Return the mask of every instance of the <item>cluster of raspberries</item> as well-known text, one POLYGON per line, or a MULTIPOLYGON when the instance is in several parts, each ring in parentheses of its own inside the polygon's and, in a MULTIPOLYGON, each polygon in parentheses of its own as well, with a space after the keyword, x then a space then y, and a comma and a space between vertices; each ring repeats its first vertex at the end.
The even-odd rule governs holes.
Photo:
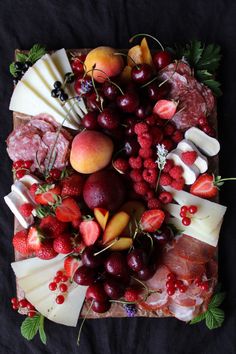
MULTIPOLYGON (((158 119, 154 114, 145 119, 147 120, 135 124, 134 129, 140 147, 138 156, 133 156, 128 159, 122 158, 117 158, 113 164, 117 170, 129 176, 133 183, 134 192, 143 198, 147 203, 148 209, 153 209, 160 208, 162 203, 168 203, 172 201, 172 197, 170 193, 166 192, 161 192, 158 197, 155 192, 158 175, 158 170, 156 162, 157 157, 156 152, 156 146, 159 144, 163 144, 168 151, 172 150, 183 138, 183 134, 171 123, 158 119)), ((165 168, 161 175, 160 181, 160 185, 166 186, 169 185, 177 189, 182 189, 184 185, 181 168, 181 177, 176 173, 180 173, 179 165, 174 167, 172 160, 167 160, 165 168), (177 172, 174 170, 177 167, 177 172)))

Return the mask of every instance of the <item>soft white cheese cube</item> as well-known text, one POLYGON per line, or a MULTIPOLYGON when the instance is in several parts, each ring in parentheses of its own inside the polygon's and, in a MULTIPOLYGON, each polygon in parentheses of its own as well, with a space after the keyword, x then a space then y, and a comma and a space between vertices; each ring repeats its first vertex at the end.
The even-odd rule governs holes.
POLYGON ((217 139, 211 137, 205 133, 201 130, 195 127, 192 127, 186 131, 185 134, 185 138, 191 141, 192 142, 202 151, 208 156, 213 156, 217 155, 220 149, 220 145, 217 139))

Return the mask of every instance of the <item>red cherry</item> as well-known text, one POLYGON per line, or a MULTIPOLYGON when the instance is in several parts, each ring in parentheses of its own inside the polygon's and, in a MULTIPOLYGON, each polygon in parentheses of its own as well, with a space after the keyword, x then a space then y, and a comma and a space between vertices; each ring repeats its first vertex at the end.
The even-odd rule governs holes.
POLYGON ((115 85, 108 81, 105 81, 102 85, 102 91, 104 96, 111 101, 115 100, 118 95, 119 95, 119 91, 117 87, 115 85))
POLYGON ((97 121, 97 113, 95 112, 89 112, 83 117, 82 122, 82 124, 86 129, 91 130, 97 130, 99 127, 99 125, 97 121))
POLYGON ((20 305, 18 306, 24 308, 27 307, 28 301, 25 299, 21 299, 23 300, 20 300, 18 304, 20 305))
POLYGON ((161 70, 162 69, 171 63, 171 56, 169 52, 167 51, 157 51, 157 52, 153 54, 152 59, 153 59, 153 63, 157 71, 161 70))
POLYGON ((76 92, 79 96, 82 95, 86 95, 90 94, 93 89, 93 86, 91 78, 87 76, 84 76, 86 77, 76 79, 74 86, 74 88, 76 92))
POLYGON ((189 226, 191 223, 191 219, 187 217, 184 217, 182 220, 182 224, 185 226, 189 226))
POLYGON ((128 92, 118 97, 116 101, 119 108, 124 112, 129 113, 133 113, 138 108, 139 104, 139 99, 137 94, 133 92, 128 92))
POLYGON ((19 179, 23 177, 24 175, 25 177, 26 171, 27 170, 22 170, 24 169, 20 170, 17 170, 15 175, 17 179, 19 179))
POLYGON ((193 205, 191 205, 188 209, 189 213, 191 214, 195 214, 196 213, 198 209, 197 206, 193 205))
POLYGON ((100 102, 101 96, 98 97, 96 93, 94 92, 88 95, 87 96, 86 104, 89 111, 94 111, 98 112, 100 110, 101 104, 101 100, 100 102))
POLYGON ((116 111, 110 108, 105 108, 98 116, 97 121, 100 126, 105 129, 112 130, 118 128, 119 124, 120 121, 119 116, 116 111))
POLYGON ((64 283, 63 283, 59 285, 59 290, 63 293, 67 291, 68 290, 68 286, 64 283))
POLYGON ((57 288, 57 283, 56 282, 53 282, 49 283, 49 290, 51 291, 55 291, 57 288))
POLYGON ((56 298, 56 303, 59 304, 63 304, 65 299, 63 295, 58 295, 56 298))
POLYGON ((82 56, 78 57, 72 58, 71 65, 73 71, 76 76, 81 76, 84 72, 84 67, 83 63, 85 59, 85 56, 82 56))
POLYGON ((27 316, 31 318, 35 316, 36 314, 36 312, 34 311, 29 311, 27 315, 27 316))
POLYGON ((146 83, 151 79, 152 75, 152 70, 151 66, 145 63, 144 64, 140 64, 136 66, 133 67, 131 71, 131 79, 136 83, 141 85, 146 83))

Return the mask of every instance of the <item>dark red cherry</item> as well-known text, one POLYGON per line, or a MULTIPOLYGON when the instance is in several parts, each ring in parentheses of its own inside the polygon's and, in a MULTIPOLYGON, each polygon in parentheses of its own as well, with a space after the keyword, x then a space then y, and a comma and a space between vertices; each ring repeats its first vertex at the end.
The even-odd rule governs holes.
POLYGON ((119 279, 109 278, 104 283, 104 290, 107 295, 112 299, 118 299, 123 296, 125 289, 125 287, 119 279))
POLYGON ((97 121, 97 113, 93 112, 89 112, 83 117, 82 122, 82 124, 86 129, 91 130, 95 130, 99 128, 99 125, 97 121))
POLYGON ((153 264, 153 265, 146 266, 143 268, 138 272, 137 273, 137 277, 138 279, 146 281, 147 280, 151 278, 154 274, 156 270, 156 265, 153 264))
POLYGON ((106 292, 105 292, 102 284, 100 283, 96 283, 98 284, 93 284, 88 287, 86 294, 86 299, 93 300, 100 302, 103 302, 107 300, 108 298, 106 292))
POLYGON ((116 98, 119 94, 119 90, 118 89, 115 85, 108 81, 105 81, 102 86, 102 90, 104 97, 112 101, 116 99, 116 98))
POLYGON ((143 119, 149 115, 150 113, 151 115, 152 110, 152 106, 148 104, 142 104, 144 105, 140 105, 136 110, 135 113, 136 117, 140 118, 138 119, 143 119))
POLYGON ((84 71, 84 61, 86 56, 84 55, 83 55, 76 57, 72 58, 71 63, 71 65, 73 72, 76 76, 80 76, 81 77, 83 75, 84 71))
POLYGON ((153 63, 157 71, 161 70, 162 69, 171 63, 172 59, 171 58, 171 54, 167 51, 158 51, 154 53, 152 57, 153 63))
POLYGON ((123 95, 117 97, 117 101, 116 101, 118 106, 123 112, 132 113, 138 108, 139 104, 139 99, 137 94, 133 92, 128 92, 123 95))
POLYGON ((96 111, 98 112, 101 108, 101 101, 102 97, 100 96, 96 96, 98 95, 94 92, 92 93, 88 95, 87 94, 86 102, 87 108, 91 111, 96 111))
POLYGON ((126 260, 123 254, 122 254, 118 252, 114 252, 106 259, 105 264, 105 268, 108 273, 112 275, 117 276, 124 274, 127 270, 127 267, 126 260))
POLYGON ((88 95, 92 92, 93 88, 93 86, 91 78, 87 76, 83 77, 85 78, 80 78, 76 79, 74 86, 75 90, 78 95, 88 95))
POLYGON ((116 111, 110 108, 105 108, 98 116, 98 120, 97 118, 98 123, 101 127, 105 129, 112 130, 118 128, 120 120, 120 118, 116 111))
POLYGON ((99 250, 95 247, 93 246, 89 246, 87 247, 86 247, 82 254, 81 258, 83 265, 84 265, 89 268, 96 268, 100 266, 103 262, 103 253, 101 253, 95 256, 94 254, 99 250))
POLYGON ((92 308, 93 311, 97 313, 102 313, 106 312, 110 309, 111 305, 112 304, 108 301, 101 302, 95 301, 94 301, 91 308, 92 308))
POLYGON ((146 83, 151 79, 152 75, 152 70, 151 66, 145 63, 144 64, 140 64, 136 66, 133 67, 131 71, 131 77, 134 82, 141 85, 146 83))
POLYGON ((147 255, 145 251, 141 249, 133 249, 127 256, 127 263, 130 268, 131 269, 136 272, 140 271, 140 270, 146 266, 147 260, 147 255))
POLYGON ((96 273, 94 270, 83 265, 77 269, 74 275, 73 279, 77 284, 82 285, 92 285, 96 277, 96 273))

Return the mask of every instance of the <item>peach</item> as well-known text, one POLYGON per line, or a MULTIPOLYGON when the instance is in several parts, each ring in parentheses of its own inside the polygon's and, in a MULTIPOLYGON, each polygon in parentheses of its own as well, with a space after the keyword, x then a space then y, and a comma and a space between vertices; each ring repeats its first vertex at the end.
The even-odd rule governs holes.
POLYGON ((128 237, 122 237, 110 247, 110 250, 115 251, 120 251, 129 249, 131 247, 133 243, 133 239, 128 237))
POLYGON ((128 225, 130 217, 128 214, 123 211, 121 211, 117 213, 111 218, 106 227, 103 236, 103 243, 105 244, 113 240, 120 235, 127 225, 128 225))
POLYGON ((140 45, 137 45, 129 49, 128 53, 127 62, 129 66, 134 67, 136 63, 137 64, 141 64, 144 63, 143 58, 142 50, 140 45))
POLYGON ((112 140, 107 136, 102 133, 95 131, 90 130, 86 130, 76 135, 72 142, 70 157, 70 162, 72 166, 77 172, 85 174, 90 174, 100 170, 107 166, 110 163, 113 151, 114 146, 112 140))
POLYGON ((109 217, 109 211, 105 209, 101 208, 94 208, 94 215, 97 221, 103 230, 105 230, 106 225, 109 217))
POLYGON ((138 224, 142 215, 145 210, 145 208, 143 204, 141 202, 137 201, 129 201, 127 202, 119 209, 127 213, 130 217, 130 222, 123 231, 122 234, 123 235, 127 237, 128 236, 132 237, 136 229, 136 223, 138 224))
MULTIPOLYGON (((99 69, 100 71, 93 70, 93 76, 96 81, 101 83, 105 81, 107 77, 113 77, 119 75, 123 69, 124 65, 123 59, 121 55, 114 55, 117 51, 110 47, 102 46, 94 49, 90 51, 86 57, 84 64, 87 71, 91 70, 95 64, 95 69, 99 69), (105 74, 101 73, 102 70, 105 74)), ((92 76, 92 70, 87 74, 92 76)))
POLYGON ((144 63, 149 64, 153 69, 154 67, 154 66, 151 53, 147 42, 146 38, 144 37, 141 42, 141 45, 140 45, 142 53, 144 63))

